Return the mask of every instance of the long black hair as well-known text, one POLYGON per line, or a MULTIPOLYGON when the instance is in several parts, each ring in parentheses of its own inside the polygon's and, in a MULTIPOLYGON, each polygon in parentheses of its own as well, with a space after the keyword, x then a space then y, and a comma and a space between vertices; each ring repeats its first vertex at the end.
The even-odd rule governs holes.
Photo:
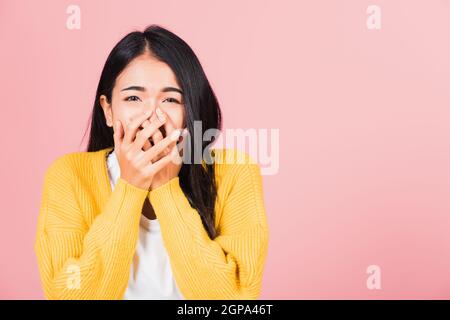
MULTIPOLYGON (((100 96, 104 94, 111 103, 112 91, 117 77, 122 71, 133 59, 147 51, 151 52, 154 57, 168 65, 173 71, 182 90, 185 110, 185 123, 192 138, 185 141, 190 145, 184 147, 194 151, 194 141, 201 141, 202 154, 210 154, 210 147, 212 142, 204 141, 199 137, 192 137, 194 133, 194 121, 201 121, 202 133, 209 129, 222 130, 221 112, 218 101, 196 55, 186 42, 170 31, 157 25, 150 25, 144 32, 134 31, 122 38, 111 51, 104 65, 96 92, 95 100, 90 120, 90 133, 87 152, 96 151, 114 146, 113 129, 106 124, 105 116, 100 104, 100 96)), ((195 160, 192 151, 188 163, 183 162, 179 174, 180 185, 191 206, 198 211, 208 235, 212 240, 216 236, 214 211, 217 192, 213 163, 202 164, 195 160)), ((183 160, 187 159, 183 153, 183 160)))

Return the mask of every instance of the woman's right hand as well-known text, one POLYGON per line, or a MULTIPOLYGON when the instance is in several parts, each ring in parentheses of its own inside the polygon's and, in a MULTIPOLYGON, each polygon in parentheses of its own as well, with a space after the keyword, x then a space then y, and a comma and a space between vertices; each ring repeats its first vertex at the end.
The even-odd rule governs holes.
POLYGON ((173 151, 159 158, 159 160, 152 163, 152 159, 159 155, 172 143, 177 140, 179 136, 173 135, 167 136, 156 144, 144 151, 143 147, 148 143, 148 139, 165 123, 166 119, 160 119, 153 121, 142 129, 140 129, 142 123, 151 117, 152 111, 147 111, 135 118, 124 128, 121 122, 117 120, 114 125, 114 148, 120 167, 121 178, 133 185, 139 188, 148 190, 152 182, 153 176, 173 160, 173 151))

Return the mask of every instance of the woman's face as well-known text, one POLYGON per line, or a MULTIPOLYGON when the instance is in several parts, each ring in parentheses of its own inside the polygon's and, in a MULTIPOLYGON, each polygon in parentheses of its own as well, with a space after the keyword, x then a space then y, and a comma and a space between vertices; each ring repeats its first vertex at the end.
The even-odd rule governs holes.
MULTIPOLYGON (((153 110, 151 120, 156 119, 155 109, 158 107, 164 112, 167 118, 167 122, 171 121, 174 128, 184 128, 185 116, 184 99, 173 72, 169 66, 148 54, 144 54, 133 59, 119 75, 116 80, 115 85, 112 91, 112 98, 109 103, 103 94, 100 98, 100 103, 103 109, 105 115, 107 126, 112 127, 116 120, 120 120, 124 127, 134 118, 139 115, 148 110, 153 110)), ((160 131, 167 131, 161 127, 160 131)))

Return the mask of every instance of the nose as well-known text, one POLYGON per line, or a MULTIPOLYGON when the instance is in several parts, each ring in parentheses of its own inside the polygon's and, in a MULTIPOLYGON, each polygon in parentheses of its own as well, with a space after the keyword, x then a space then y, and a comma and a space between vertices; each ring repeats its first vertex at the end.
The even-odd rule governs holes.
MULTIPOLYGON (((143 122, 139 129, 141 129, 145 128, 148 125, 153 121, 158 120, 161 122, 165 122, 166 121, 168 117, 167 116, 158 105, 155 99, 151 101, 148 101, 145 105, 143 112, 145 112, 151 110, 151 114, 149 118, 143 122)), ((166 137, 166 130, 164 126, 165 125, 163 125, 159 127, 157 131, 161 134, 163 138, 166 137)), ((152 146, 153 144, 154 146, 153 138, 154 137, 150 137, 149 140, 152 146)))
POLYGON ((143 127, 144 127, 150 123, 150 121, 157 119, 162 122, 164 122, 167 118, 167 117, 160 107, 159 109, 157 102, 155 101, 157 100, 151 100, 146 102, 143 112, 151 110, 151 114, 148 120, 145 120, 142 126, 143 127))
POLYGON ((147 103, 146 102, 145 111, 150 110, 152 111, 151 119, 152 118, 155 116, 162 122, 166 120, 167 116, 162 110, 159 106, 158 100, 156 99, 150 99, 147 103))
POLYGON ((157 107, 158 107, 155 99, 150 99, 152 100, 147 101, 146 105, 145 103, 144 111, 151 110, 152 112, 152 117, 153 115, 156 111, 157 107))

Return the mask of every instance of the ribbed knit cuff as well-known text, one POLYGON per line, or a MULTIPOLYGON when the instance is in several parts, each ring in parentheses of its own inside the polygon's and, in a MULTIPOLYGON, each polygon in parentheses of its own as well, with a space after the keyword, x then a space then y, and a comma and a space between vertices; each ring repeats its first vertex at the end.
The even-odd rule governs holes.
POLYGON ((139 188, 127 182, 126 180, 119 178, 116 183, 115 187, 107 204, 105 209, 105 213, 108 219, 110 219, 114 226, 118 226, 127 225, 131 223, 138 223, 144 202, 148 194, 148 190, 139 188))
MULTIPOLYGON (((150 201, 160 222, 162 229, 166 229, 166 234, 172 238, 177 242, 185 244, 189 241, 211 241, 204 227, 200 216, 197 210, 192 208, 180 185, 179 177, 177 176, 166 183, 153 190, 150 191, 149 196, 150 201)), ((192 254, 197 255, 195 249, 192 254)))
MULTIPOLYGON (((187 212, 193 209, 192 208, 182 189, 180 185, 179 177, 177 176, 155 189, 151 190, 149 193, 149 199, 152 205, 169 212, 174 211, 181 212, 187 212)), ((172 212, 171 216, 177 213, 172 212)))

